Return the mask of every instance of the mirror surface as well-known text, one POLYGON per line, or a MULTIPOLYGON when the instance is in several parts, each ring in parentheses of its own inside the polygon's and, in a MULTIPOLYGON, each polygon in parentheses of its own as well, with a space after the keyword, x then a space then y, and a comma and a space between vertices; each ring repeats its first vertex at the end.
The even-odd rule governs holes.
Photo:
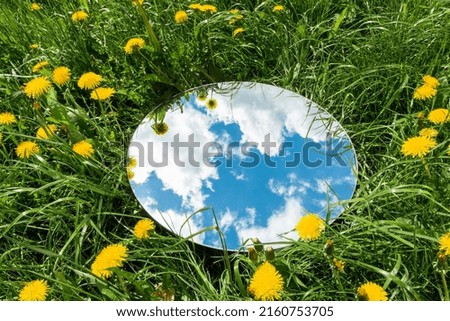
POLYGON ((136 197, 152 219, 171 231, 183 237, 191 236, 194 242, 205 246, 222 249, 220 234, 213 227, 218 226, 223 234, 227 250, 238 250, 250 244, 249 239, 257 237, 263 243, 270 243, 273 248, 283 247, 298 239, 295 227, 301 217, 309 213, 316 213, 329 223, 336 219, 344 209, 342 202, 351 198, 355 190, 357 170, 356 155, 348 135, 334 118, 315 103, 296 93, 277 87, 259 83, 233 82, 192 89, 170 103, 166 112, 158 115, 151 114, 145 118, 134 133, 128 150, 130 183, 136 197))

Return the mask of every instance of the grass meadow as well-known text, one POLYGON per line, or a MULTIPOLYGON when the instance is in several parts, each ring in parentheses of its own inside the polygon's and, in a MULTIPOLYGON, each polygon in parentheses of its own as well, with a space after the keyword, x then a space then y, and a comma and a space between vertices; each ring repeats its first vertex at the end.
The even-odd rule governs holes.
POLYGON ((147 0, 134 6, 131 0, 39 0, 39 10, 32 10, 32 1, 0 1, 0 156, 0 300, 17 300, 26 282, 41 280, 46 284, 45 300, 257 300, 248 287, 256 270, 266 258, 263 250, 250 257, 245 253, 211 252, 171 234, 158 226, 145 240, 136 239, 133 230, 136 223, 148 216, 133 196, 128 180, 126 152, 132 133, 146 115, 168 99, 190 88, 221 81, 252 81, 276 85, 298 93, 321 105, 344 126, 356 147, 359 172, 356 192, 337 221, 326 228, 317 240, 307 242, 300 239, 277 251, 270 261, 283 281, 281 290, 272 297, 281 300, 357 300, 358 288, 369 281, 379 285, 390 300, 448 300, 447 274, 450 239, 442 239, 450 229, 450 127, 448 123, 450 64, 450 2, 443 0, 344 0, 216 1, 201 2, 215 7, 217 11, 192 9, 192 1, 147 0), (111 244, 124 244, 127 249, 126 260, 107 277, 97 277, 90 268, 101 250, 111 244), (404 143, 425 128, 437 129, 432 146, 418 158, 402 153, 404 143), (107 99, 93 99, 89 90, 81 89, 77 81, 88 71, 102 76, 102 86, 111 89, 107 99), (26 84, 35 78, 52 79, 52 71, 59 66, 70 68, 70 80, 26 89, 26 84), (441 83, 429 97, 414 99, 424 75, 432 75, 441 83), (433 123, 427 115, 438 107, 447 110, 443 121, 433 123), (54 132, 44 131, 46 139, 36 137, 36 130, 50 123, 57 126, 54 132), (124 50, 130 38, 143 38, 146 46, 135 45, 129 53, 124 50), (88 143, 82 151, 86 158, 72 148, 80 141, 88 143), (89 15, 83 19, 73 19, 73 14, 81 9, 89 15), (20 153, 18 146, 25 141, 34 143, 20 153), (177 11, 186 11, 187 19, 182 15, 175 19, 177 11), (346 264, 337 268, 336 259, 346 264))

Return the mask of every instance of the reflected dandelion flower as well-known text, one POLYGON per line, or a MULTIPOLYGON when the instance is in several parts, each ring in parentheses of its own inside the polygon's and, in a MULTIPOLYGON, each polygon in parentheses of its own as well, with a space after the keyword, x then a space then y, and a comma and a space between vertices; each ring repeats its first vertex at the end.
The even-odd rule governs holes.
POLYGON ((9 112, 2 112, 4 113, 0 113, 0 125, 10 125, 17 122, 15 115, 9 112))
POLYGON ((19 293, 19 301, 45 301, 46 298, 48 293, 48 286, 47 281, 38 279, 40 280, 29 281, 31 282, 26 283, 19 293))
POLYGON ((122 267, 128 255, 128 248, 121 244, 113 244, 106 247, 99 253, 94 261, 91 266, 91 272, 96 276, 100 278, 104 279, 108 278, 112 276, 113 272, 108 269, 122 267))
POLYGON ((152 128, 157 135, 163 135, 168 132, 169 128, 167 124, 163 122, 159 123, 156 123, 152 125, 152 128))
POLYGON ((134 228, 134 235, 137 239, 144 240, 142 239, 147 239, 152 231, 154 231, 155 227, 155 224, 153 220, 149 219, 142 219, 137 222, 134 228))
POLYGON ((218 104, 216 99, 215 98, 211 98, 206 101, 205 105, 208 109, 213 110, 217 108, 218 104))
POLYGON ((307 241, 317 240, 325 228, 325 224, 323 220, 319 216, 315 214, 307 214, 300 219, 295 228, 298 234, 301 239, 307 241))
POLYGON ((359 300, 364 301, 387 301, 387 293, 382 287, 375 283, 371 282, 367 282, 359 287, 357 290, 357 296, 359 300))
POLYGON ((248 291, 253 295, 256 300, 271 301, 280 299, 284 284, 283 278, 273 265, 267 261, 264 261, 256 270, 252 278, 248 287, 248 291))
POLYGON ((401 151, 404 156, 410 156, 414 158, 417 157, 423 157, 427 155, 438 143, 433 139, 425 136, 416 136, 411 138, 410 138, 404 142, 402 146, 401 151))

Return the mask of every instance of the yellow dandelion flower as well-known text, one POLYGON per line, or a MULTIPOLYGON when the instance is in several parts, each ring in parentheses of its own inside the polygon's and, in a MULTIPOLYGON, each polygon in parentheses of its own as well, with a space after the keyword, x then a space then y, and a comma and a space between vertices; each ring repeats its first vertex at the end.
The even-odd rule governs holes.
POLYGON ((76 22, 83 21, 87 19, 89 15, 85 11, 81 10, 73 13, 71 17, 72 21, 76 22))
POLYGON ((9 125, 17 122, 16 118, 13 113, 7 112, 2 112, 4 113, 0 113, 0 125, 9 125))
POLYGON ((40 150, 36 143, 35 143, 31 141, 23 141, 18 145, 16 149, 16 153, 19 158, 29 158, 33 155, 37 153, 39 153, 40 150))
POLYGON ((301 218, 295 227, 298 233, 299 237, 303 240, 307 241, 314 240, 318 239, 322 232, 325 228, 325 224, 323 220, 319 216, 315 214, 307 214, 301 218))
POLYGON ((142 219, 137 222, 134 228, 134 234, 137 239, 147 239, 149 236, 150 232, 154 231, 155 227, 155 222, 149 219, 142 219))
POLYGON ((31 44, 30 47, 31 49, 35 49, 34 50, 39 48, 39 45, 37 44, 31 44))
POLYGON ((176 23, 178 23, 178 24, 186 22, 188 20, 188 16, 186 12, 184 11, 177 11, 175 14, 174 18, 176 23))
POLYGON ((410 138, 404 142, 402 146, 401 151, 404 156, 423 157, 427 155, 431 150, 433 148, 438 144, 434 139, 424 136, 416 136, 411 138, 410 138))
POLYGON ((22 289, 19 294, 19 301, 45 301, 46 298, 48 293, 48 286, 47 281, 43 280, 35 280, 27 283, 25 285, 22 289))
POLYGON ((64 66, 60 66, 60 67, 55 68, 52 73, 52 78, 55 83, 61 86, 65 85, 70 79, 71 77, 71 72, 69 68, 64 66))
POLYGON ((42 6, 40 4, 36 3, 32 3, 31 6, 31 10, 33 11, 37 11, 42 9, 42 6))
POLYGON ((132 38, 128 40, 124 48, 126 54, 131 54, 138 51, 144 47, 145 45, 145 40, 141 38, 137 37, 139 38, 132 38))
POLYGON ((43 76, 32 79, 27 84, 26 82, 24 89, 24 93, 30 98, 31 98, 35 99, 46 93, 50 90, 51 86, 51 82, 49 81, 47 77, 43 76))
POLYGON ((134 178, 135 174, 132 168, 128 167, 127 168, 127 174, 128 178, 130 181, 134 178))
POLYGON ((339 272, 343 273, 345 268, 345 262, 341 260, 334 258, 333 259, 333 263, 335 267, 339 272))
POLYGON ((273 265, 267 261, 266 261, 258 267, 253 276, 248 287, 248 291, 254 296, 256 300, 261 300, 265 301, 269 300, 272 301, 276 299, 278 300, 282 297, 280 295, 283 290, 284 281, 282 277, 273 265))
POLYGON ((98 100, 104 100, 108 99, 114 95, 116 91, 113 88, 109 87, 100 87, 98 88, 97 88, 91 92, 91 99, 98 100))
POLYGON ((233 14, 237 14, 241 11, 238 9, 232 9, 228 11, 230 12, 229 13, 233 14))
POLYGON ((426 84, 424 84, 416 89, 413 95, 413 98, 417 100, 425 100, 434 97, 437 93, 437 89, 426 84))
POLYGON ((436 78, 430 75, 424 75, 422 79, 425 85, 432 86, 430 87, 435 88, 439 86, 440 84, 439 80, 436 78))
POLYGON ((367 282, 359 287, 357 290, 357 295, 359 300, 366 301, 387 301, 387 293, 382 287, 375 283, 371 282, 367 282))
POLYGON ((32 71, 33 73, 37 73, 38 72, 42 69, 48 66, 49 64, 49 62, 47 61, 42 61, 38 63, 33 66, 32 71))
POLYGON ((234 37, 241 33, 245 31, 245 29, 241 27, 240 27, 238 28, 237 28, 233 31, 232 36, 234 37))
POLYGON ((87 158, 91 157, 94 153, 94 149, 91 143, 88 142, 84 140, 78 142, 72 146, 72 150, 76 153, 85 158, 87 158))
POLYGON ((201 10, 199 9, 203 6, 201 4, 195 3, 194 4, 190 4, 189 7, 190 9, 197 10, 201 10))
POLYGON ((275 5, 273 8, 273 12, 279 12, 284 10, 285 9, 283 5, 275 5))
POLYGON ((163 135, 168 132, 169 128, 167 124, 163 122, 161 123, 156 123, 152 125, 152 127, 154 131, 157 135, 163 135))
POLYGON ((240 14, 239 14, 235 16, 231 19, 230 19, 228 23, 230 24, 230 25, 235 23, 240 20, 243 19, 244 16, 240 14))
POLYGON ((418 113, 417 116, 418 119, 425 119, 425 113, 421 111, 421 112, 418 113))
POLYGON ((206 12, 213 13, 217 12, 217 7, 216 7, 213 5, 205 4, 207 5, 201 5, 199 8, 200 11, 202 12, 206 12))
POLYGON ((144 1, 145 0, 132 0, 132 4, 136 6, 136 5, 140 4, 138 5, 142 5, 144 1))
POLYGON ((127 253, 128 251, 127 247, 121 244, 113 244, 106 247, 99 253, 94 261, 91 266, 91 272, 98 277, 104 279, 109 278, 113 273, 108 269, 113 268, 122 267, 128 255, 127 253))
POLYGON ((40 127, 37 131, 36 134, 36 138, 45 139, 47 139, 55 134, 56 130, 57 130, 57 126, 53 124, 50 124, 44 127, 40 127))
POLYGON ((432 139, 430 138, 434 138, 438 136, 438 131, 436 129, 430 128, 423 128, 423 129, 419 131, 419 136, 423 136, 432 139))
POLYGON ((83 89, 94 89, 99 86, 102 80, 103 80, 102 76, 99 75, 93 72, 88 72, 83 74, 82 74, 78 81, 78 87, 79 87, 83 89))
POLYGON ((439 109, 432 110, 429 114, 427 119, 431 122, 435 124, 440 124, 448 122, 450 119, 449 110, 445 108, 437 108, 439 109))
POLYGON ((439 239, 439 245, 440 245, 439 249, 444 255, 449 256, 450 254, 450 232, 449 232, 445 234, 439 239))
POLYGON ((137 159, 134 157, 130 157, 130 158, 129 162, 128 167, 133 168, 135 168, 137 165, 137 159))
POLYGON ((216 109, 218 104, 216 99, 212 98, 211 98, 207 100, 205 104, 208 109, 212 110, 216 109))

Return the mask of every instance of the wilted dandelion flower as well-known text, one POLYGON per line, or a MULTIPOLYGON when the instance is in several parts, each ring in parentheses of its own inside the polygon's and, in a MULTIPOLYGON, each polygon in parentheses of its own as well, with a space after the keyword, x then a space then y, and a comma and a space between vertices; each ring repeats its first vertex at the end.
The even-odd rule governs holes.
POLYGON ((424 75, 422 79, 424 82, 424 84, 430 86, 434 88, 438 87, 440 84, 438 80, 434 77, 430 75, 424 75))
POLYGON ((419 136, 423 136, 429 138, 434 138, 438 136, 438 131, 436 129, 430 128, 423 128, 423 129, 419 131, 419 136))
POLYGON ((39 45, 37 44, 31 44, 30 47, 32 49, 38 49, 39 47, 39 45))
POLYGON ((86 72, 88 73, 84 73, 79 79, 77 84, 80 88, 85 89, 94 89, 99 86, 102 80, 103 80, 102 76, 99 75, 93 72, 86 72))
POLYGON ((232 36, 234 37, 241 33, 245 31, 245 29, 241 27, 240 27, 238 28, 237 28, 233 31, 232 36))
POLYGON ((200 11, 205 12, 213 13, 217 12, 217 8, 213 5, 205 4, 207 5, 201 5, 199 8, 200 11))
POLYGON ((42 6, 40 4, 36 3, 32 3, 31 6, 31 10, 33 11, 37 11, 42 9, 42 6))
POLYGON ((156 123, 152 125, 152 127, 154 131, 157 135, 164 135, 169 129, 168 125, 164 122, 160 122, 162 123, 156 123))
POLYGON ((43 76, 32 79, 27 84, 26 82, 24 89, 25 94, 30 98, 31 98, 35 99, 48 92, 48 91, 51 87, 51 83, 48 79, 47 77, 43 76))
POLYGON ((424 84, 416 89, 413 95, 413 98, 417 100, 425 100, 434 97, 437 93, 437 92, 436 88, 426 84, 424 84))
POLYGON ((127 247, 121 244, 113 244, 106 247, 99 253, 94 261, 91 266, 91 270, 93 274, 100 278, 105 279, 110 277, 113 273, 108 269, 113 268, 121 267, 126 259, 128 255, 127 253, 128 251, 127 247))
POLYGON ((143 239, 147 239, 149 236, 150 232, 152 232, 155 228, 155 222, 149 219, 142 219, 137 222, 134 228, 134 233, 135 237, 142 240, 143 239))
POLYGON ((55 68, 52 73, 52 78, 55 83, 61 86, 65 85, 70 79, 71 77, 71 72, 69 68, 64 66, 60 66, 60 67, 55 68))
POLYGON ((282 11, 285 9, 283 5, 275 5, 273 8, 273 12, 277 12, 282 11))
POLYGON ((440 244, 439 250, 448 257, 450 254, 450 232, 449 232, 445 234, 439 239, 439 246, 440 244))
POLYGON ((450 119, 449 110, 445 108, 437 108, 439 109, 435 109, 430 112, 427 119, 431 122, 435 124, 440 124, 448 122, 450 119))
POLYGON ((42 69, 48 66, 49 64, 49 62, 47 61, 42 61, 38 63, 33 66, 32 71, 33 73, 37 73, 38 72, 42 69))
POLYGON ((187 21, 188 20, 188 16, 186 12, 184 11, 177 11, 174 18, 177 24, 178 23, 183 23, 187 21))
POLYGON ((43 280, 35 280, 27 283, 25 285, 22 289, 19 294, 19 301, 45 301, 46 298, 48 293, 48 286, 47 281, 43 280))
POLYGON ((85 11, 81 10, 73 13, 71 17, 72 21, 76 22, 83 21, 87 19, 89 15, 85 11))
POLYGON ((207 100, 205 104, 208 109, 212 110, 216 109, 218 104, 216 99, 215 98, 211 98, 207 100))
POLYGON ((265 301, 279 299, 281 298, 280 294, 283 290, 284 281, 282 277, 273 265, 267 261, 266 261, 258 267, 253 276, 248 287, 248 291, 254 296, 256 300, 261 300, 265 301))
POLYGON ((47 139, 55 134, 56 130, 57 130, 57 126, 53 124, 50 124, 44 127, 40 127, 37 131, 36 134, 36 138, 45 139, 47 139))
POLYGON ((335 267, 339 272, 343 273, 345 268, 345 262, 341 260, 334 258, 333 259, 333 263, 335 267))
POLYGON ((411 138, 410 138, 404 142, 402 146, 401 151, 404 156, 423 157, 427 155, 431 150, 433 148, 438 144, 434 139, 424 136, 416 136, 411 138))
POLYGON ((90 97, 95 100, 104 100, 108 99, 113 96, 116 91, 113 88, 109 87, 99 87, 92 91, 90 97))
POLYGON ((137 38, 132 38, 128 40, 124 48, 126 54, 131 54, 138 51, 144 47, 145 45, 145 40, 139 37, 137 38))
POLYGON ((367 282, 359 287, 357 290, 357 296, 359 300, 366 301, 387 301, 387 293, 382 287, 375 283, 371 282, 367 282))
POLYGON ((17 122, 16 118, 13 113, 7 112, 2 112, 4 113, 0 113, 0 125, 9 125, 17 122))
POLYGON ((35 143, 31 141, 23 141, 18 145, 16 149, 16 153, 19 158, 28 158, 37 153, 39 153, 40 150, 36 143, 35 143))
POLYGON ((307 214, 300 219, 295 228, 298 233, 299 237, 303 240, 307 241, 314 240, 318 239, 322 232, 325 228, 325 224, 323 220, 319 216, 315 214, 307 214))
POLYGON ((92 156, 94 152, 94 148, 93 148, 92 144, 84 140, 78 142, 72 146, 72 150, 76 153, 85 158, 88 158, 92 156))

